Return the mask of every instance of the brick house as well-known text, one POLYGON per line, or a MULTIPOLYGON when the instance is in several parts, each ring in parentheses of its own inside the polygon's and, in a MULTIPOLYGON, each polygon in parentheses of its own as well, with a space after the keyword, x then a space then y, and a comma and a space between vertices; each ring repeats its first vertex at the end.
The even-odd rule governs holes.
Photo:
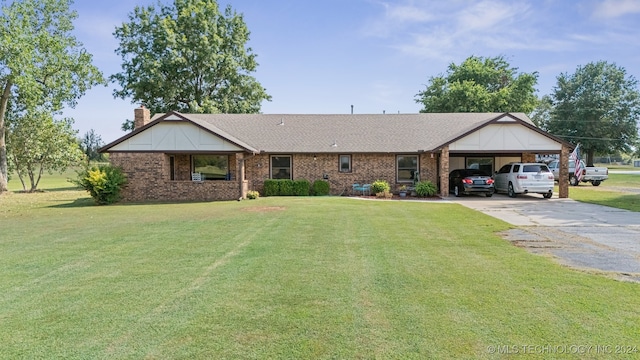
MULTIPOLYGON (((128 178, 128 184, 123 190, 123 201, 196 201, 231 200, 245 197, 247 190, 262 190, 264 180, 274 178, 306 179, 312 182, 317 179, 328 179, 333 195, 350 194, 352 183, 369 183, 377 179, 387 180, 394 189, 413 182, 416 175, 422 180, 429 180, 438 185, 440 196, 448 196, 448 173, 455 168, 478 167, 492 173, 504 164, 513 161, 534 161, 536 154, 559 154, 563 164, 567 164, 570 145, 536 127, 526 115, 521 113, 372 114, 283 115, 275 114, 184 114, 172 112, 151 117, 148 108, 135 108, 135 130, 103 147, 100 151, 109 153, 111 164, 122 167, 128 178), (194 174, 201 177, 194 182, 194 174)), ((561 181, 560 197, 568 196, 567 181, 561 181)), ((568 179, 568 169, 561 170, 561 179, 568 179)))

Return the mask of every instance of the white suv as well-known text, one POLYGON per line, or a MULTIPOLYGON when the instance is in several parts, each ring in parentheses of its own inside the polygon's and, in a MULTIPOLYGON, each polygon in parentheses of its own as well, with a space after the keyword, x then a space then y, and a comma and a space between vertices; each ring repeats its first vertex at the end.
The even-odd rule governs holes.
POLYGON ((553 194, 554 182, 554 177, 552 173, 546 165, 541 163, 509 163, 501 168, 494 176, 494 181, 495 192, 505 192, 511 197, 516 197, 517 194, 536 193, 542 194, 545 199, 551 198, 553 194))

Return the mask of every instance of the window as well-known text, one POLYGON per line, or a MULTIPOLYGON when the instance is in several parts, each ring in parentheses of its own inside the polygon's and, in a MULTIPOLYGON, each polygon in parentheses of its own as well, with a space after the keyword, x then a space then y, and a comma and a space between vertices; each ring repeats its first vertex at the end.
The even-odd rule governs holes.
POLYGON ((415 178, 415 174, 418 173, 418 156, 412 155, 398 155, 397 158, 397 183, 408 182, 413 182, 415 178))
POLYGON ((504 165, 499 171, 499 173, 509 173, 511 169, 512 164, 506 164, 508 165, 504 165))
POLYGON ((470 157, 466 159, 466 169, 478 169, 483 171, 489 174, 493 173, 493 158, 484 158, 474 157, 470 157))
POLYGON ((292 179, 291 174, 291 156, 285 155, 279 156, 271 156, 271 179, 292 179))
POLYGON ((175 156, 171 155, 170 157, 169 155, 169 164, 170 180, 175 180, 175 156))
POLYGON ((351 172, 351 155, 340 155, 339 158, 339 172, 344 172, 346 173, 351 172))
POLYGON ((192 155, 193 172, 202 174, 202 180, 226 180, 228 175, 228 155, 214 155, 208 154, 206 155, 192 155))

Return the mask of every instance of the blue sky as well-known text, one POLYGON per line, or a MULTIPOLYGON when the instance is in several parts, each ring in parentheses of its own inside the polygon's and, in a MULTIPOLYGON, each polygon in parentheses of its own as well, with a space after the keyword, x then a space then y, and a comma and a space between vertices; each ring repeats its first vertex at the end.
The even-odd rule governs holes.
MULTIPOLYGON (((539 72, 538 95, 550 94, 560 73, 574 73, 577 66, 601 60, 617 63, 638 80, 640 76, 640 0, 388 0, 268 0, 218 0, 222 8, 228 4, 243 16, 252 35, 249 45, 257 56, 258 70, 253 74, 274 99, 262 105, 262 113, 349 113, 353 104, 355 113, 417 113, 421 108, 415 101, 415 94, 424 89, 430 77, 444 73, 451 62, 458 64, 471 55, 490 57, 502 55, 521 72, 539 72)), ((94 63, 107 76, 120 71, 121 60, 114 52, 118 45, 112 34, 115 28, 125 22, 135 6, 155 4, 157 0, 76 0, 73 6, 80 16, 75 23, 75 34, 94 57, 94 63)), ((79 102, 75 109, 67 109, 63 115, 73 117, 80 136, 92 128, 108 143, 123 135, 119 125, 126 119, 132 119, 135 105, 128 100, 114 99, 111 93, 116 85, 91 89, 79 102)))

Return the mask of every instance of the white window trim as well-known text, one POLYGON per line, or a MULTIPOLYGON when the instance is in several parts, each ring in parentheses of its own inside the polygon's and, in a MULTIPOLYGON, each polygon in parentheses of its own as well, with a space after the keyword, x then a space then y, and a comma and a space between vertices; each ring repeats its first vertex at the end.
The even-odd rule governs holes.
POLYGON ((352 171, 352 155, 350 154, 340 154, 339 157, 339 167, 338 171, 341 173, 351 173, 352 171), (349 166, 348 170, 343 170, 342 167, 342 157, 344 156, 348 157, 349 161, 348 162, 349 166))
POLYGON ((273 180, 273 158, 276 157, 288 157, 289 159, 289 179, 293 179, 293 156, 284 154, 282 155, 270 155, 269 160, 270 158, 269 165, 269 178, 273 180))
POLYGON ((415 173, 419 175, 420 169, 420 156, 416 154, 397 154, 396 157, 396 183, 402 183, 404 184, 413 183, 414 180, 400 180, 399 177, 399 173, 400 169, 399 164, 399 158, 402 157, 415 157, 416 159, 416 166, 415 173))

